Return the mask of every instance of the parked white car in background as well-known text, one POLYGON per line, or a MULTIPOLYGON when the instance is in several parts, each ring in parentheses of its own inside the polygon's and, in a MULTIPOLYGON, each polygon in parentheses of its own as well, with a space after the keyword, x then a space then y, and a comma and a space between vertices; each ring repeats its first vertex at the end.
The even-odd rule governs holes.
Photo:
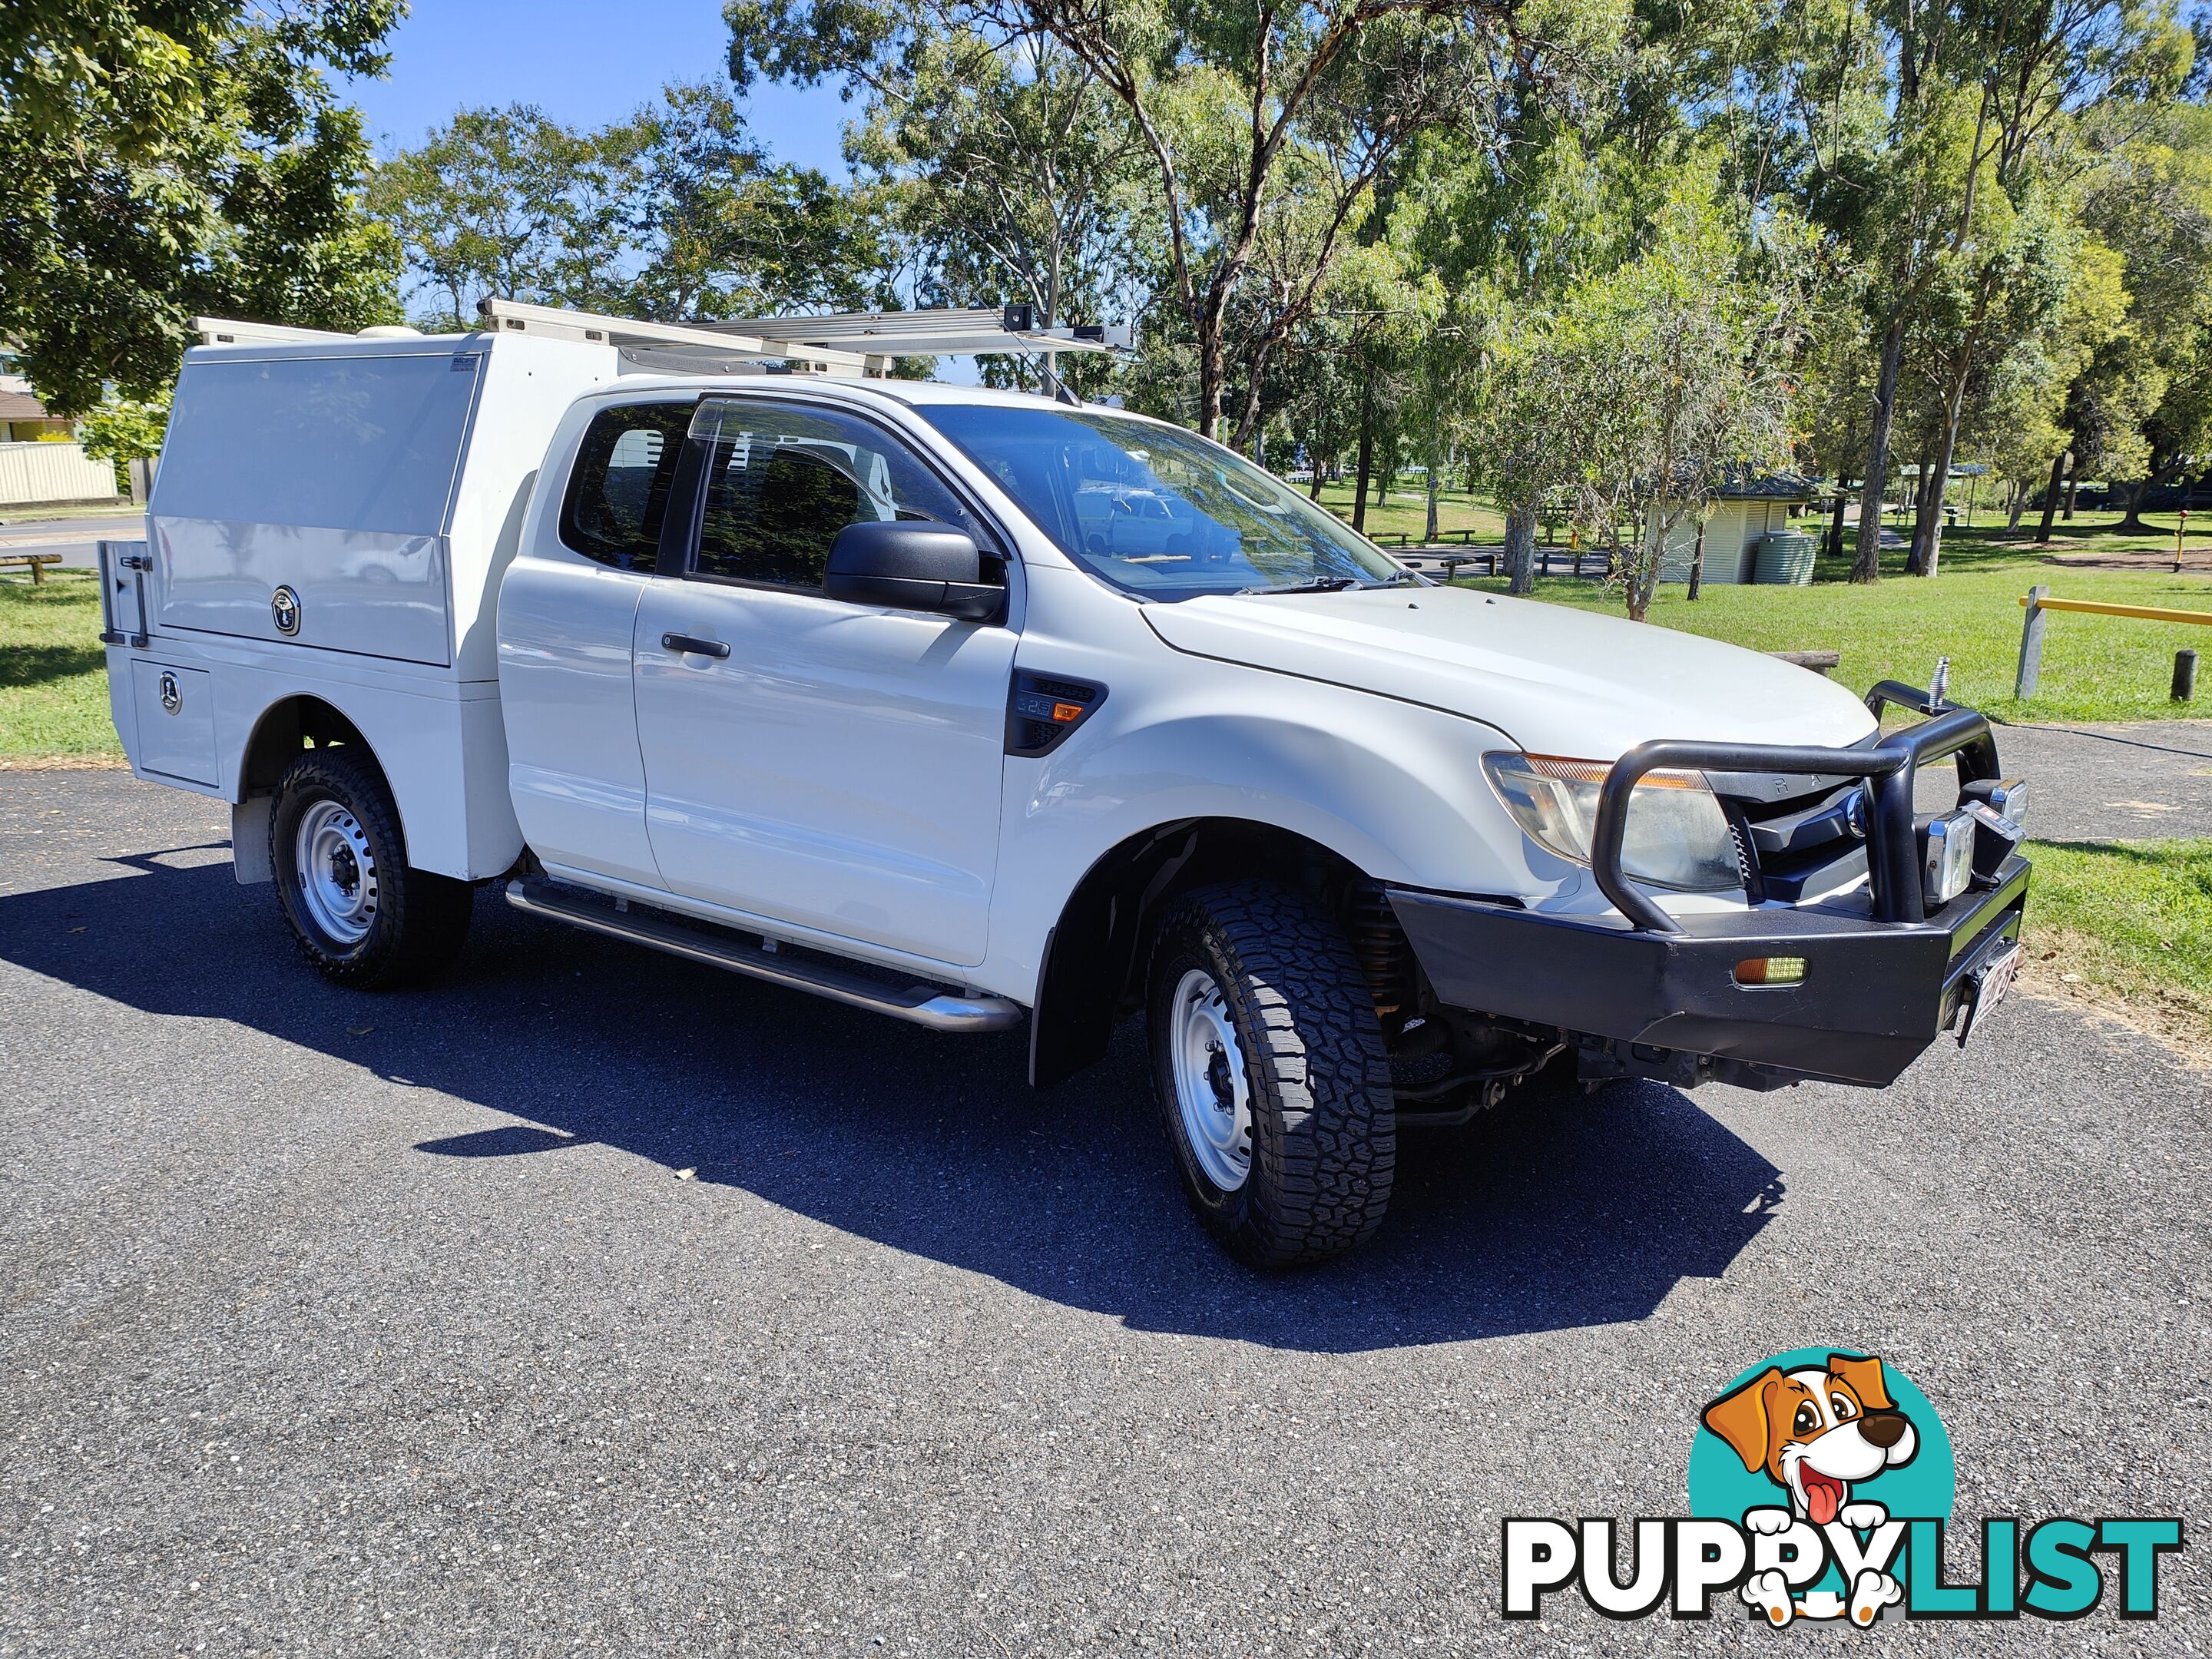
POLYGON ((2021 801, 1978 714, 1946 708, 1885 738, 1869 707, 1814 672, 1687 635, 1427 582, 1237 455, 1170 424, 1074 404, 903 380, 758 372, 795 348, 689 374, 637 374, 611 331, 514 315, 483 332, 427 338, 241 337, 188 353, 143 546, 118 546, 106 580, 114 719, 137 775, 232 803, 238 879, 273 883, 301 951, 329 979, 368 991, 430 975, 458 951, 479 886, 525 910, 948 1030, 1028 1027, 1031 1080, 1050 1085, 1100 1056, 1117 1021, 1145 1016, 1159 1109, 1191 1203, 1237 1257, 1260 1266, 1310 1262, 1357 1244, 1383 1219, 1401 1125, 1462 1121, 1542 1068, 1768 1088, 1815 1077, 1881 1086, 2008 984, 2029 872, 2016 849, 2021 801), (1916 816, 1916 771, 1943 757, 1958 765, 1957 804, 1916 816))

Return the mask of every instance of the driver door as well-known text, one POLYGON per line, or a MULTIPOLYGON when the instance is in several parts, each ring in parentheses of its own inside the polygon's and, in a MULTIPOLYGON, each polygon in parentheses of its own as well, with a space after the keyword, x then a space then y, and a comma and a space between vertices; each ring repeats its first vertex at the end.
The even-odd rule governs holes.
POLYGON ((691 434, 705 451, 701 508, 681 580, 654 584, 640 602, 632 645, 639 738, 646 775, 647 830, 659 868, 670 890, 770 920, 963 966, 983 959, 997 847, 1006 702, 1017 635, 1008 627, 831 599, 821 589, 830 544, 846 525, 865 520, 933 519, 969 530, 1003 580, 999 539, 902 441, 867 420, 827 406, 745 397, 702 404, 691 434))

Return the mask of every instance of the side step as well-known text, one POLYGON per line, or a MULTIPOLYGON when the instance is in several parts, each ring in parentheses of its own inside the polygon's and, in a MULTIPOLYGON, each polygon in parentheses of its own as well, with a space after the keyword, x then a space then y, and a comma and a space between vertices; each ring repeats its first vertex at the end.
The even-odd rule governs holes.
POLYGON ((508 904, 526 913, 559 921, 939 1030, 977 1033, 1009 1029, 1021 1023, 1025 1011, 1008 999, 987 994, 959 994, 922 983, 903 987, 823 963, 755 947, 652 915, 618 911, 571 895, 538 878, 523 878, 509 880, 505 890, 508 904))

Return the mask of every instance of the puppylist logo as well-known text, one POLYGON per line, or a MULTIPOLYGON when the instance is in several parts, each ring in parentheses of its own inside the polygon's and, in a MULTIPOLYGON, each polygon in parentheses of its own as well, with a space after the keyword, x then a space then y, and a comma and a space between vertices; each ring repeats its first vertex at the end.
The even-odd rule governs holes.
POLYGON ((1539 1618, 1546 1595, 1576 1589, 1593 1609, 1611 1618, 1710 1618, 1717 1598, 1741 1602, 1748 1617, 1777 1630, 1796 1621, 1841 1621, 1868 1629, 1891 1611, 1910 1620, 2081 1619, 2114 1587, 2118 1617, 2143 1620, 2157 1617, 2160 1555, 2184 1547, 2179 1518, 2047 1518, 2027 1528, 2012 1516, 1984 1520, 1980 1582, 1950 1582, 1944 1560, 1956 1482, 1951 1442, 1930 1402, 1910 1380, 1876 1355, 1800 1348, 1750 1367, 1704 1409, 1688 1460, 1690 1516, 1637 1519, 1512 1517, 1503 1522, 1502 1612, 1509 1620, 1539 1618))

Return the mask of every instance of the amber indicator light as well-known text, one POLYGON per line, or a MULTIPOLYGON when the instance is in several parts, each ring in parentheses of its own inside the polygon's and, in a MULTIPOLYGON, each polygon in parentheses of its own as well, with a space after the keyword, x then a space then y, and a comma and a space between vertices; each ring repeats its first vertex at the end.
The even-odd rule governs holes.
POLYGON ((1805 981, 1808 969, 1807 958, 1800 957, 1776 956, 1746 959, 1738 962, 1734 971, 1735 982, 1746 987, 1778 987, 1796 985, 1805 981))

